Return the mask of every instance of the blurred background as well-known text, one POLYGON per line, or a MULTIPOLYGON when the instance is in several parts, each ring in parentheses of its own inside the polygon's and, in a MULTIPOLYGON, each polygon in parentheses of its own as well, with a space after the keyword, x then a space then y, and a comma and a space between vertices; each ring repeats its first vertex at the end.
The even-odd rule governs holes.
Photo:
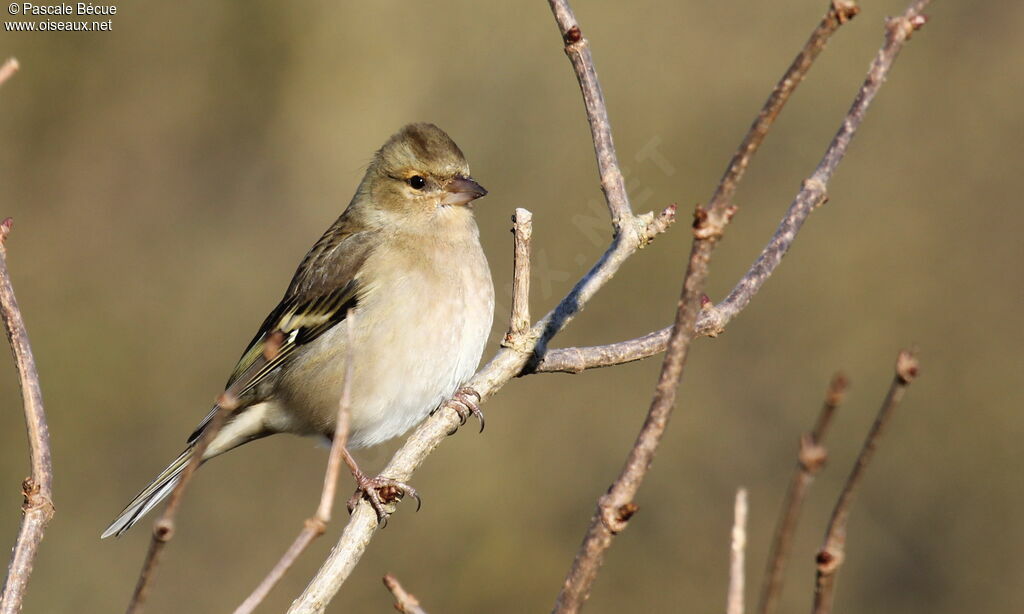
MULTIPOLYGON (((52 435, 57 512, 37 562, 25 612, 112 612, 126 605, 149 539, 149 521, 120 540, 99 541, 99 533, 130 498, 177 454, 309 246, 345 207, 373 151, 405 122, 431 120, 452 134, 490 194, 476 210, 500 297, 489 357, 507 323, 511 269, 510 215, 516 206, 534 211, 533 314, 549 310, 605 248, 610 232, 579 92, 546 2, 133 2, 118 2, 111 32, 0 32, 0 57, 18 56, 23 69, 0 90, 0 216, 15 217, 8 261, 39 365, 52 435)), ((1007 611, 1024 600, 1021 359, 1022 253, 1019 189, 1024 83, 1024 4, 939 2, 900 58, 830 187, 830 202, 814 213, 787 259, 747 310, 718 338, 695 342, 674 419, 638 500, 640 511, 612 548, 588 606, 590 612, 721 611, 725 599, 733 495, 739 485, 750 489, 749 597, 754 601, 768 544, 802 432, 810 428, 831 374, 841 368, 853 384, 827 442, 831 461, 812 489, 795 545, 782 608, 800 611, 811 605, 813 558, 834 500, 888 385, 898 348, 917 346, 923 369, 884 437, 852 512, 848 551, 836 594, 840 611, 956 612, 1007 611)), ((549 610, 599 496, 617 473, 647 409, 661 359, 576 375, 539 375, 513 381, 485 406, 488 430, 463 429, 431 456, 412 482, 425 497, 422 512, 403 504, 328 611, 391 612, 381 575, 392 572, 434 612, 533 612, 549 610)), ((827 2, 610 2, 577 2, 577 17, 592 44, 625 174, 637 212, 679 203, 682 214, 709 197, 729 157, 770 90, 823 13, 827 2)), ((185 501, 177 534, 160 569, 148 612, 225 612, 239 604, 286 548, 318 501, 326 453, 309 439, 277 437, 245 447, 204 468, 185 501)), ((772 132, 736 197, 741 209, 715 254, 708 293, 720 301, 755 257, 834 133, 881 41, 884 17, 904 10, 905 0, 864 3, 862 14, 837 34, 772 132)), ((641 335, 671 321, 691 238, 684 221, 632 259, 553 346, 605 343, 641 335)), ((0 537, 12 544, 28 465, 16 374, 6 348, 0 355, 0 537)), ((262 611, 279 613, 301 591, 341 530, 341 503, 336 520, 268 599, 262 611)), ((361 452, 365 467, 377 470, 396 444, 361 452)))

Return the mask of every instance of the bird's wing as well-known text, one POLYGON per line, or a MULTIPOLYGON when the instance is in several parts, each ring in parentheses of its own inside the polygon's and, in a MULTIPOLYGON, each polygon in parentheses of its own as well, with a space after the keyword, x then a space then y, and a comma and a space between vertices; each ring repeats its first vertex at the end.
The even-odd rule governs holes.
MULTIPOLYGON (((349 310, 355 307, 366 288, 359 283, 358 275, 375 242, 373 233, 366 231, 352 232, 346 228, 344 215, 314 246, 297 270, 283 299, 268 316, 241 356, 226 384, 226 392, 235 398, 241 398, 252 390, 303 345, 308 344, 345 319, 349 310)), ((188 438, 189 443, 195 441, 212 419, 218 408, 216 405, 188 438)))

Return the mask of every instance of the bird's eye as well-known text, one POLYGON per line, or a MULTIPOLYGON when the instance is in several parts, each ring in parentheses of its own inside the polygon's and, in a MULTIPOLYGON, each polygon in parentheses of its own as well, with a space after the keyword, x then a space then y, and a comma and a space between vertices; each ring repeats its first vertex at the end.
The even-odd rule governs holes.
POLYGON ((414 175, 408 179, 408 184, 413 188, 417 190, 423 189, 426 185, 426 181, 423 177, 418 175, 414 175))

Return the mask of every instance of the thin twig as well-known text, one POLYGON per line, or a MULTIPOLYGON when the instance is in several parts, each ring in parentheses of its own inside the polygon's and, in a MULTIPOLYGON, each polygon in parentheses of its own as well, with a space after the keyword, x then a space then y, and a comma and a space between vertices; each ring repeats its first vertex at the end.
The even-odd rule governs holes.
POLYGON ((564 50, 572 65, 581 90, 594 146, 601 182, 616 235, 625 231, 632 238, 636 236, 638 229, 631 224, 633 216, 620 167, 617 159, 604 97, 598 78, 588 40, 584 37, 573 12, 567 0, 548 0, 564 43, 564 50))
POLYGON ((395 609, 404 614, 428 614, 421 606, 417 598, 413 595, 405 591, 395 576, 391 574, 386 574, 383 578, 383 582, 395 599, 395 609))
MULTIPOLYGON (((678 386, 681 380, 690 343, 695 334, 699 309, 708 310, 703 289, 708 273, 710 255, 736 208, 723 200, 714 198, 707 208, 698 207, 695 214, 693 243, 674 324, 669 337, 656 391, 643 426, 618 477, 609 489, 598 501, 597 509, 556 602, 554 612, 563 613, 578 612, 589 595, 590 588, 602 564, 604 553, 610 546, 613 537, 624 529, 637 508, 634 498, 649 469, 673 408, 678 386)), ((895 31, 902 33, 901 43, 912 30, 923 24, 923 20, 907 17, 904 26, 889 25, 887 39, 843 123, 811 178, 806 181, 791 208, 809 211, 824 201, 827 182, 845 153, 871 101, 885 77, 898 49, 889 54, 895 31)), ((794 225, 787 227, 788 214, 768 247, 775 246, 755 264, 758 285, 763 282, 794 238, 806 214, 794 225), (770 269, 765 266, 773 258, 775 263, 770 269)))
POLYGON ((182 471, 180 480, 172 492, 164 511, 154 524, 151 540, 131 599, 126 610, 126 614, 137 614, 143 611, 159 560, 159 556, 167 543, 173 538, 175 531, 175 519, 186 489, 195 471, 201 463, 202 456, 210 443, 224 425, 228 416, 237 406, 237 399, 226 392, 219 397, 217 402, 218 408, 210 422, 196 442, 190 460, 182 471))
POLYGON ((879 439, 910 384, 918 374, 920 364, 912 352, 903 349, 898 355, 895 367, 895 375, 885 398, 835 506, 826 533, 823 546, 816 556, 816 576, 813 614, 826 614, 831 611, 836 576, 845 556, 846 533, 850 509, 857 487, 862 480, 865 471, 878 444, 879 439))
POLYGON ((734 507, 734 523, 731 535, 730 554, 730 578, 726 610, 727 614, 744 614, 745 575, 744 570, 747 538, 746 532, 748 511, 747 490, 741 487, 737 492, 734 507))
MULTIPOLYGON (((712 207, 728 205, 732 200, 739 182, 775 120, 797 87, 802 82, 816 59, 836 30, 857 15, 859 8, 852 0, 833 0, 824 16, 783 76, 778 81, 734 154, 709 202, 712 207)), ((637 338, 607 345, 546 350, 531 372, 560 372, 577 373, 589 368, 612 366, 643 359, 662 352, 666 349, 671 330, 671 326, 637 338)), ((697 325, 699 334, 710 335, 712 331, 711 320, 702 313, 697 325)), ((731 313, 732 318, 745 304, 731 313)), ((717 326, 724 328, 725 322, 719 322, 717 326)), ((718 308, 728 309, 725 303, 718 308)), ((745 283, 746 276, 737 288, 745 283)))
MULTIPOLYGON (((20 612, 37 553, 47 526, 54 514, 52 483, 53 478, 48 428, 45 415, 39 378, 24 321, 16 299, 6 261, 6 239, 14 224, 10 217, 0 223, 0 311, 18 372, 29 443, 29 457, 32 475, 25 479, 22 486, 24 501, 22 506, 23 516, 17 539, 14 546, 0 600, 0 613, 15 614, 20 612)), ((0 82, 9 76, 8 69, 12 62, 15 70, 18 64, 12 58, 0 70, 0 82)))
POLYGON ((0 86, 1 86, 20 69, 20 65, 17 59, 13 57, 6 60, 0 67, 0 86))
POLYGON ((827 452, 822 444, 835 412, 843 400, 849 383, 843 373, 836 373, 831 379, 820 411, 813 429, 801 437, 796 468, 791 479, 768 556, 758 610, 759 614, 773 614, 776 610, 783 583, 785 567, 803 502, 809 487, 818 471, 823 467, 827 459, 827 452))
POLYGON ((603 562, 604 552, 610 547, 613 537, 624 529, 638 508, 633 500, 650 466, 671 414, 695 325, 711 253, 733 213, 732 207, 723 206, 718 209, 696 208, 694 225, 694 238, 674 325, 652 402, 643 425, 619 475, 606 494, 600 497, 589 527, 555 604, 554 613, 574 613, 579 611, 588 597, 591 586, 603 562))
POLYGON ((513 293, 509 329, 504 338, 503 345, 513 347, 522 342, 524 336, 528 333, 531 323, 529 305, 530 283, 532 224, 532 212, 522 208, 517 208, 513 216, 514 250, 513 293))
MULTIPOLYGON (((354 361, 349 359, 346 365, 346 372, 336 420, 335 432, 329 456, 319 504, 314 515, 305 521, 303 529, 275 566, 258 586, 234 612, 234 614, 249 614, 257 608, 306 548, 317 538, 323 535, 330 520, 336 495, 337 483, 350 431, 351 401, 351 386, 354 361)), ((355 312, 349 309, 346 320, 348 347, 352 349, 352 334, 355 324, 355 312)))

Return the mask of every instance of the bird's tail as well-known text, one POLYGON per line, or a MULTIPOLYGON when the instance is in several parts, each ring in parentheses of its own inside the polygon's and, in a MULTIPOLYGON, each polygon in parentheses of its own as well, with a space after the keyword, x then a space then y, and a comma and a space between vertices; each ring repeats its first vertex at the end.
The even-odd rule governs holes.
POLYGON ((148 512, 170 494, 179 481, 182 472, 191 459, 194 446, 190 444, 182 454, 169 464, 167 468, 131 501, 105 531, 101 534, 101 539, 109 537, 113 535, 120 536, 138 522, 148 512))

